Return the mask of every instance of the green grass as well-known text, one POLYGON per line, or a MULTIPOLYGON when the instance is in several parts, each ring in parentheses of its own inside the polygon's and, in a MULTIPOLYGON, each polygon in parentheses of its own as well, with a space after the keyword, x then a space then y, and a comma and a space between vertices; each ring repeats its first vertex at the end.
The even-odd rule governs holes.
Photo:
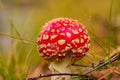
MULTIPOLYGON (((12 3, 16 5, 12 5, 15 7, 10 7, 11 12, 8 9, 8 2, 10 2, 6 0, 6 4, 4 0, 0 0, 0 10, 6 20, 7 25, 3 25, 5 30, 0 32, 0 37, 2 37, 3 36, 11 41, 11 45, 9 49, 7 51, 3 51, 2 45, 1 44, 0 51, 0 77, 1 77, 5 80, 23 80, 31 70, 32 69, 39 65, 43 60, 38 54, 36 45, 37 37, 43 25, 50 20, 57 17, 68 17, 72 18, 77 19, 82 23, 85 24, 90 34, 91 39, 90 54, 77 63, 81 63, 85 65, 89 65, 92 63, 97 63, 100 61, 99 60, 103 59, 109 55, 106 54, 110 53, 111 49, 111 48, 115 48, 119 45, 112 43, 117 41, 117 36, 114 36, 113 35, 113 34, 118 35, 117 30, 119 29, 115 26, 115 30, 112 31, 111 29, 112 27, 117 24, 111 25, 113 16, 114 17, 118 17, 116 16, 119 12, 120 11, 116 11, 116 13, 112 12, 116 10, 115 4, 120 3, 119 1, 107 0, 96 1, 94 0, 88 1, 90 0, 74 0, 76 1, 68 0, 63 1, 65 2, 50 0, 52 1, 43 2, 44 5, 40 5, 34 6, 30 5, 26 7, 29 7, 24 14, 21 11, 19 4, 18 4, 20 1, 14 3, 12 3), (108 21, 104 24, 108 24, 108 34, 104 35, 101 36, 99 32, 102 26, 107 27, 103 25, 104 20, 108 21), (20 22, 20 20, 22 16, 24 17, 20 22), (115 38, 113 40, 112 36, 115 38), (97 49, 93 48, 97 47, 97 49)), ((39 0, 37 4, 39 4, 43 1, 39 2, 39 0)), ((80 70, 81 74, 84 71, 80 70)), ((76 80, 80 80, 78 79, 73 79, 76 80)))

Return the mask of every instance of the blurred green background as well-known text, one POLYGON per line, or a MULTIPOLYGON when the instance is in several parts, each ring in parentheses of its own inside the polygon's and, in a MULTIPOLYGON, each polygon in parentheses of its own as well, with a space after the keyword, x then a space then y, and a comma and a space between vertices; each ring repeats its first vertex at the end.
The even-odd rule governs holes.
POLYGON ((97 62, 101 59, 104 58, 108 51, 109 53, 111 49, 115 49, 119 46, 120 42, 120 1, 118 0, 107 0, 0 0, 0 80, 22 80, 30 70, 34 68, 42 62, 43 60, 39 55, 37 51, 37 47, 36 47, 35 43, 37 40, 38 35, 43 25, 50 20, 56 18, 60 17, 64 17, 76 19, 81 23, 85 25, 88 30, 89 33, 91 38, 91 42, 90 53, 95 56, 94 57, 92 56, 90 61, 85 59, 83 60, 84 64, 93 63, 97 62), (33 42, 23 43, 26 40, 29 40, 34 41, 33 42), (19 38, 16 41, 15 37, 19 38), (112 1, 112 5, 111 7, 111 3, 112 1), (11 37, 14 36, 13 38, 11 37))

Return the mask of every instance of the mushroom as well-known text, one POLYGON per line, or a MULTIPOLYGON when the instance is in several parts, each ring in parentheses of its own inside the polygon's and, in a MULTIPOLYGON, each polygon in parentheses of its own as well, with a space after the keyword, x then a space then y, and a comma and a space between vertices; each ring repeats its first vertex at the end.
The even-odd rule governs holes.
MULTIPOLYGON (((90 42, 87 30, 86 31, 85 27, 76 20, 71 19, 67 18, 57 18, 55 19, 54 19, 45 24, 40 34, 39 35, 37 44, 38 50, 40 54, 42 57, 50 62, 50 66, 49 67, 53 74, 54 73, 71 73, 71 64, 75 61, 82 58, 88 52, 89 48, 90 42)), ((50 79, 52 80, 66 80, 70 78, 71 77, 65 76, 55 76, 50 79)))

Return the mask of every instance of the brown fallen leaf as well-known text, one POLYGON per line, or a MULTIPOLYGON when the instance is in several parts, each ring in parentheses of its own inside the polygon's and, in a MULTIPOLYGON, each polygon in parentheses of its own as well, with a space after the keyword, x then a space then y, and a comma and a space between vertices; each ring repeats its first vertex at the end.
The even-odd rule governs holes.
MULTIPOLYGON (((41 74, 47 74, 51 73, 48 67, 48 66, 47 62, 44 61, 32 71, 30 73, 28 76, 28 78, 30 78, 38 76, 41 74)), ((36 79, 39 80, 50 80, 50 78, 42 78, 40 79, 36 79)))
POLYGON ((0 80, 3 80, 2 76, 0 76, 0 80))
POLYGON ((120 80, 120 64, 119 66, 110 68, 105 70, 93 72, 89 75, 97 79, 98 80, 109 80, 110 77, 110 80, 120 80))

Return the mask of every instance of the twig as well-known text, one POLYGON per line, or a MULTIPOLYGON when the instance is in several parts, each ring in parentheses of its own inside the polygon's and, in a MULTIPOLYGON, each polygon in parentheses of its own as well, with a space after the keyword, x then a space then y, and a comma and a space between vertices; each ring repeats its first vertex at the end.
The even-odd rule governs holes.
POLYGON ((99 65, 98 65, 94 68, 90 70, 89 71, 84 73, 83 75, 86 75, 97 69, 102 67, 106 65, 119 59, 120 59, 120 53, 119 52, 114 55, 109 59, 99 65))
POLYGON ((83 67, 87 67, 94 68, 95 66, 93 62, 90 66, 86 65, 76 64, 74 63, 71 65, 76 66, 83 67))
POLYGON ((48 77, 53 76, 64 76, 62 75, 67 76, 78 76, 76 77, 80 76, 82 78, 88 78, 88 76, 86 75, 74 74, 66 73, 63 73, 59 74, 41 74, 37 77, 29 78, 24 79, 27 80, 36 80, 40 78, 48 77))

